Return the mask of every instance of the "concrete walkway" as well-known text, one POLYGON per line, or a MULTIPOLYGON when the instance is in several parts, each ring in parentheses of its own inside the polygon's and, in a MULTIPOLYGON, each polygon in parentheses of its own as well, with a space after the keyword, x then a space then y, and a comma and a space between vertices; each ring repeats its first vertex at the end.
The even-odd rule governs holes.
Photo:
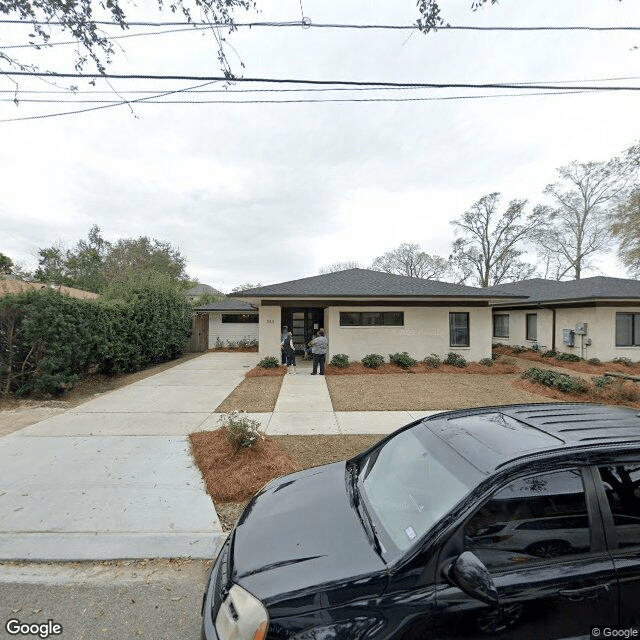
POLYGON ((290 374, 285 376, 273 413, 257 413, 248 415, 262 424, 263 430, 269 435, 292 435, 387 434, 410 422, 438 412, 434 411, 370 411, 334 412, 324 375, 311 375, 311 363, 302 361, 298 363, 296 375, 290 374))
POLYGON ((199 471, 193 462, 186 433, 217 426, 216 406, 244 379, 244 373, 258 362, 257 354, 207 354, 199 357, 6 436, 0 439, 0 559, 69 560, 190 556, 210 559, 224 537, 215 509, 204 487, 199 471))
MULTIPOLYGON (((191 556, 195 558, 211 558, 224 538, 216 512, 189 450, 188 433, 218 428, 220 415, 213 411, 244 378, 244 373, 258 363, 258 354, 208 353, 0 438, 0 560, 87 560, 191 556)), ((250 414, 269 435, 388 433, 409 422, 434 412, 334 412, 324 376, 312 376, 310 363, 301 362, 295 375, 286 375, 273 413, 250 414)))

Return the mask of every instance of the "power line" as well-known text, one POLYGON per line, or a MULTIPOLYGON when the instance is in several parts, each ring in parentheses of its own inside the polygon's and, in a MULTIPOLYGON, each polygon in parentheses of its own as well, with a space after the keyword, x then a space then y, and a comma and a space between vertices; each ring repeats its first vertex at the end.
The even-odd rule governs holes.
MULTIPOLYGON (((220 23, 214 22, 206 27, 227 28, 305 28, 381 30, 419 30, 418 24, 404 25, 378 24, 315 23, 305 16, 304 20, 298 21, 271 22, 267 21, 220 23)), ((577 25, 551 26, 540 25, 524 26, 484 26, 462 25, 442 25, 432 29, 436 31, 454 31, 458 30, 475 31, 586 31, 599 32, 622 31, 640 31, 640 26, 622 26, 618 25, 602 26, 577 25)), ((197 23, 186 21, 132 21, 126 23, 130 27, 134 26, 151 27, 170 27, 189 26, 196 27, 197 23)), ((0 19, 0 24, 12 24, 30 26, 36 25, 45 26, 66 26, 63 21, 32 21, 5 19, 0 19)), ((95 21, 94 24, 101 26, 121 26, 116 23, 109 21, 95 21)))
POLYGON ((547 90, 553 91, 559 89, 581 91, 640 91, 640 86, 622 85, 599 86, 595 85, 579 85, 558 87, 553 83, 505 82, 483 83, 449 83, 398 82, 376 81, 333 80, 323 80, 288 78, 250 78, 239 77, 230 79, 223 76, 206 76, 167 74, 126 74, 72 73, 29 71, 11 71, 11 76, 20 77, 58 78, 125 80, 192 81, 209 83, 218 82, 280 84, 286 84, 320 86, 333 86, 399 88, 410 87, 428 89, 514 89, 547 90))
MULTIPOLYGON (((278 104, 305 103, 338 102, 408 102, 483 99, 501 97, 518 97, 548 95, 564 95, 582 93, 582 91, 560 91, 556 92, 525 93, 515 94, 494 94, 463 96, 410 97, 390 97, 356 98, 352 97, 342 98, 307 98, 285 99, 244 99, 240 100, 232 99, 222 100, 218 99, 214 100, 201 99, 197 100, 157 100, 155 95, 135 101, 84 99, 75 100, 47 99, 39 98, 35 99, 27 98, 17 100, 21 103, 50 104, 105 104, 114 106, 123 104, 144 101, 144 104, 278 104)), ((10 98, 0 98, 0 102, 15 102, 10 98)), ((185 93, 196 93, 191 91, 185 91, 185 93)))
MULTIPOLYGON (((184 91, 193 94, 224 94, 228 95, 236 94, 271 93, 300 93, 333 92, 386 91, 386 87, 368 86, 315 87, 276 88, 226 89, 188 89, 184 91)), ((0 94, 41 95, 64 95, 68 96, 87 95, 113 95, 113 90, 96 90, 58 89, 41 90, 19 89, 0 89, 0 94)), ((560 85, 572 83, 601 82, 640 80, 640 76, 626 76, 620 77, 562 80, 548 80, 543 83, 554 85, 560 85)), ((135 90, 123 90, 121 94, 132 95, 145 95, 158 93, 158 89, 135 90)), ((390 88, 394 91, 408 91, 422 89, 418 86, 401 86, 390 88)), ((533 81, 518 83, 513 83, 519 86, 532 84, 533 81)))

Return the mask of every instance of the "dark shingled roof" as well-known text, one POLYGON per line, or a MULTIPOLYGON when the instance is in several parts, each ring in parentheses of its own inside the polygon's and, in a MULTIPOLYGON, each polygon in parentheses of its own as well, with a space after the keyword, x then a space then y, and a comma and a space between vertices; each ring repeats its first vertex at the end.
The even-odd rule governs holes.
POLYGON ((196 311, 212 311, 233 312, 231 311, 246 313, 257 313, 258 309, 253 305, 243 301, 233 298, 226 298, 220 301, 200 306, 196 308, 196 311))
POLYGON ((391 274, 365 269, 354 268, 346 270, 264 286, 243 291, 237 295, 244 297, 349 297, 353 298, 366 297, 389 297, 458 298, 462 297, 485 298, 500 296, 508 298, 513 296, 508 293, 497 293, 490 296, 485 289, 437 281, 391 274))
POLYGON ((208 294, 223 297, 225 294, 211 286, 206 284, 198 283, 197 286, 185 291, 185 295, 190 296, 194 296, 196 297, 204 294, 208 294))
POLYGON ((524 298, 523 303, 538 303, 606 299, 640 299, 640 281, 636 280, 599 276, 579 280, 563 281, 546 280, 540 278, 493 286, 486 290, 489 295, 505 293, 519 295, 524 298))

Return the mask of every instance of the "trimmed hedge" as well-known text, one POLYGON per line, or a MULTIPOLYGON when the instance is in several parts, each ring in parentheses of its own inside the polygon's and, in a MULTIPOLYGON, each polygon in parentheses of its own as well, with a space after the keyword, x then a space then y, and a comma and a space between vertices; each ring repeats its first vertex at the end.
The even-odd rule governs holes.
POLYGON ((74 386, 81 376, 92 370, 108 373, 138 370, 152 363, 168 360, 181 354, 186 344, 191 326, 192 309, 185 297, 180 295, 165 277, 153 275, 112 287, 99 300, 84 300, 70 297, 49 289, 8 295, 0 297, 0 393, 5 396, 11 394, 60 394, 74 386))

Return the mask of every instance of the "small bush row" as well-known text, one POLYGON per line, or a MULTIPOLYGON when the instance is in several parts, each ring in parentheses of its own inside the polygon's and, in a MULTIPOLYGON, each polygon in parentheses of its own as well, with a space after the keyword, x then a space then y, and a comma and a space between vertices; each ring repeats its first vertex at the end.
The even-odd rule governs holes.
POLYGON ((554 388, 566 393, 574 393, 579 394, 588 392, 589 387, 588 383, 582 378, 540 368, 532 367, 522 373, 522 378, 530 380, 549 387, 554 388))

